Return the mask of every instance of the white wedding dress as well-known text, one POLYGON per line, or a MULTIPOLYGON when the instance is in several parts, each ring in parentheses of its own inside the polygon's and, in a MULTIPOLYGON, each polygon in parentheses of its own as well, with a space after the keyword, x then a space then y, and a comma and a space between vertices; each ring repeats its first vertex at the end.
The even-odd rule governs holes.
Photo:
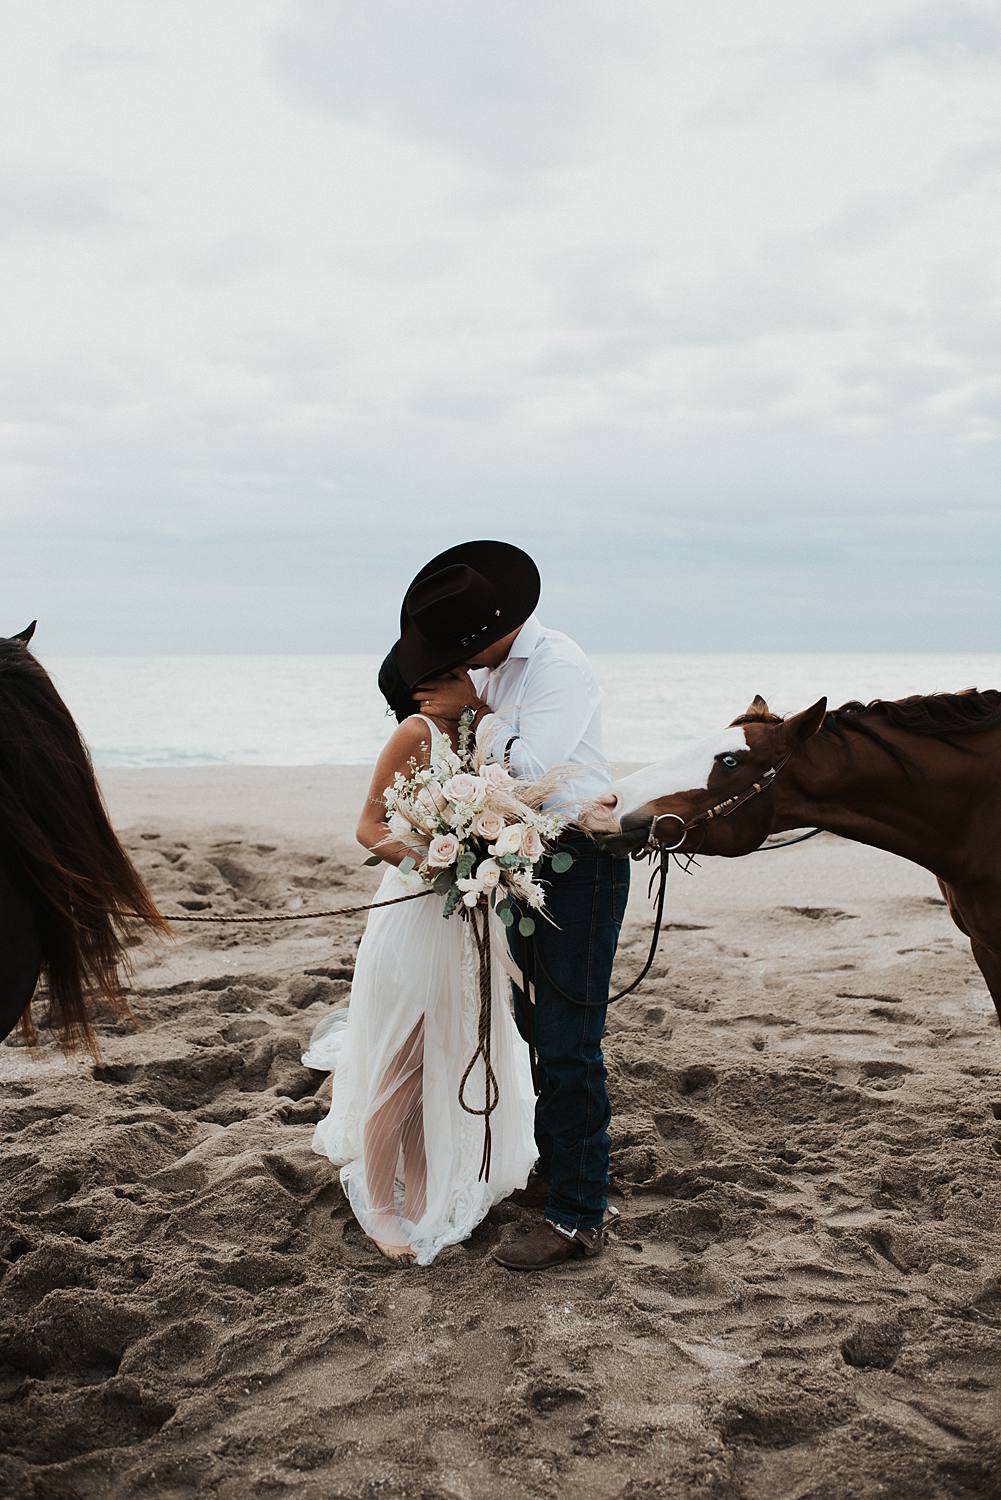
MULTIPOLYGON (((433 894, 424 899, 371 911, 357 956, 349 1006, 334 1011, 317 1025, 302 1060, 307 1067, 334 1072, 331 1108, 314 1132, 313 1149, 340 1167, 340 1182, 363 1231, 384 1245, 413 1252, 418 1264, 429 1264, 444 1246, 466 1239, 493 1204, 524 1185, 537 1156, 534 1137, 535 1100, 527 1047, 516 1028, 511 1008, 510 984, 499 957, 505 930, 494 920, 492 931, 492 1062, 500 1097, 491 1118, 492 1150, 488 1181, 479 1180, 484 1134, 483 1117, 465 1112, 459 1101, 460 1079, 477 1049, 479 1005, 478 958, 470 925, 457 913, 443 920, 441 898, 433 894)), ((388 866, 375 899, 384 901, 425 887, 419 876, 388 866)), ((466 1103, 482 1109, 484 1101, 484 1065, 479 1058, 464 1088, 466 1103)), ((432 765, 447 738, 430 721, 432 765)))

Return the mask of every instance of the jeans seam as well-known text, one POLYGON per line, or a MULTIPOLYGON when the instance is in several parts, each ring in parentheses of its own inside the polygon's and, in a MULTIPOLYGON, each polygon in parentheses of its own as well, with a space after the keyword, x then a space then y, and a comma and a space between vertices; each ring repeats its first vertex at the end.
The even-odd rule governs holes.
MULTIPOLYGON (((587 934, 587 961, 584 998, 589 1003, 581 1007, 581 1026, 578 1048, 583 1051, 587 1040, 587 1028, 590 1012, 593 947, 601 878, 600 869, 595 872, 592 890, 591 914, 587 934)), ((585 1063, 585 1099, 586 1103, 585 1126, 581 1142, 577 1174, 578 1184, 583 1180, 585 1160, 589 1144, 593 1096, 591 1077, 592 1073, 592 1063, 589 1055, 585 1063)), ((575 1228, 580 1227, 580 1213, 575 1216, 575 1228)))

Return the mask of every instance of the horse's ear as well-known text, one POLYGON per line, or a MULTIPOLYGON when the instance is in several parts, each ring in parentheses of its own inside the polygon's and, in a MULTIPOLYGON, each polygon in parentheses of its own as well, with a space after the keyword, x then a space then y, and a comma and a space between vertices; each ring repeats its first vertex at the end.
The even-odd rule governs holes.
POLYGON ((802 742, 816 734, 823 724, 827 709, 827 699, 825 695, 810 707, 786 719, 784 724, 788 740, 802 742))
POLYGON ((20 642, 24 645, 28 644, 32 638, 38 621, 34 620, 27 627, 10 638, 20 642))
POLYGON ((757 717, 771 714, 766 700, 760 694, 756 694, 742 717, 757 717))

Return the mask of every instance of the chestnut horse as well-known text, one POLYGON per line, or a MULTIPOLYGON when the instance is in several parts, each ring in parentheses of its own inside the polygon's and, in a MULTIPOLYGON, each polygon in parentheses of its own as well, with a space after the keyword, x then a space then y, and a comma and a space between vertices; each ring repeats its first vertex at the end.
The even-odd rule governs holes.
POLYGON ((162 933, 168 928, 111 826, 87 752, 74 721, 44 669, 28 649, 35 623, 14 637, 0 639, 0 1040, 19 1024, 29 1043, 37 1039, 30 1008, 41 975, 47 982, 50 1022, 67 1052, 81 1042, 98 1055, 88 1002, 103 1001, 114 1013, 128 1010, 122 981, 128 969, 124 944, 130 922, 137 920, 162 933))
POLYGON ((619 781, 586 818, 588 827, 617 854, 648 847, 676 848, 679 853, 740 856, 758 849, 770 835, 810 826, 884 849, 929 869, 937 878, 954 922, 968 938, 1001 1019, 1001 690, 971 691, 852 703, 827 713, 826 698, 785 720, 772 713, 761 696, 730 727, 671 761, 644 769, 619 781))

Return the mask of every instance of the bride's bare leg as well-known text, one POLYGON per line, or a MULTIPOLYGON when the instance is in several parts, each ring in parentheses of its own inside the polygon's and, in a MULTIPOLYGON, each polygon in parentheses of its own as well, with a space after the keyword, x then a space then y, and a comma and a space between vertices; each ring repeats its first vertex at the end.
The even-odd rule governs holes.
MULTIPOLYGON (((414 1224, 421 1219, 426 1211, 427 1197, 427 1164, 425 1148, 423 1098, 423 1065, 421 1070, 415 1074, 412 1107, 405 1122, 402 1137, 402 1148, 404 1168, 404 1184, 403 1213, 414 1224)), ((421 1064, 423 1064, 423 1028, 420 1043, 421 1064)))
POLYGON ((378 1216, 378 1228, 371 1236, 382 1253, 393 1259, 412 1260, 413 1255, 401 1224, 395 1201, 395 1186, 402 1151, 404 1178, 404 1214, 414 1219, 414 1207, 426 1194, 426 1166, 423 1143, 423 1017, 416 1025, 386 1069, 380 1089, 379 1102, 366 1123, 363 1143, 366 1177, 373 1212, 378 1216))

